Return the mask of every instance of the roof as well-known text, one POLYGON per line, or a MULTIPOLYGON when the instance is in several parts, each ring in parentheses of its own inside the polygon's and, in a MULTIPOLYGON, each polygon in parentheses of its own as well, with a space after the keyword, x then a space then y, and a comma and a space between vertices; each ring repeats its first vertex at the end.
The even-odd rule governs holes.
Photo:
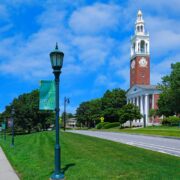
POLYGON ((135 85, 138 87, 145 89, 159 89, 157 85, 135 85))
POLYGON ((131 97, 147 94, 160 94, 161 92, 161 91, 157 85, 136 85, 138 84, 134 85, 130 88, 128 89, 126 93, 126 97, 131 97))

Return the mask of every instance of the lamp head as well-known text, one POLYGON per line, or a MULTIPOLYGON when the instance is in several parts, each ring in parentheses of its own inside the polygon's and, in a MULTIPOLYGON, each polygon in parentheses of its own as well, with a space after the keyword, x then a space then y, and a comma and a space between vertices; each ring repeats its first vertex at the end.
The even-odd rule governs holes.
POLYGON ((58 45, 56 42, 55 50, 54 50, 50 53, 50 57, 51 63, 53 70, 58 71, 60 71, 63 65, 63 63, 64 53, 58 50, 58 45))

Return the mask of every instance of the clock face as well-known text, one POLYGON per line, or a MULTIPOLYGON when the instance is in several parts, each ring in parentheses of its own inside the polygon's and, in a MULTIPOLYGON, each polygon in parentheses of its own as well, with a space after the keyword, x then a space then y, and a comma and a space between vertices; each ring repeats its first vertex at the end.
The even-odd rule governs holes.
POLYGON ((143 57, 142 57, 139 62, 139 65, 142 67, 146 67, 148 63, 146 59, 143 57))
POLYGON ((134 59, 131 63, 131 67, 132 69, 135 68, 135 61, 134 59))

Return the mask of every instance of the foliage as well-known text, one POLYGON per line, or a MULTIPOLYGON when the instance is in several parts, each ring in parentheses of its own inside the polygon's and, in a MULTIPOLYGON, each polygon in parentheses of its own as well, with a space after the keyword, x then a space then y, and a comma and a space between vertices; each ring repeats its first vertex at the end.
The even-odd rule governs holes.
POLYGON ((101 99, 96 99, 86 102, 81 103, 79 107, 78 107, 76 111, 76 115, 78 123, 82 123, 81 124, 86 126, 89 127, 95 127, 95 124, 100 121, 100 117, 102 116, 101 113, 101 99))
POLYGON ((157 110, 155 109, 150 109, 149 112, 149 117, 152 118, 152 123, 154 123, 155 118, 157 114, 157 110))
MULTIPOLYGON (((72 118, 76 117, 71 113, 68 113, 66 112, 66 119, 72 118)), ((65 113, 63 111, 61 116, 62 120, 64 120, 64 115, 65 113)))
POLYGON ((175 116, 170 116, 168 117, 167 117, 162 120, 162 124, 165 125, 178 126, 180 122, 180 118, 175 116))
POLYGON ((124 90, 120 89, 114 89, 112 90, 113 91, 107 90, 102 98, 102 110, 104 115, 105 121, 111 122, 115 122, 119 119, 119 115, 118 113, 119 109, 123 107, 126 103, 126 95, 125 97, 126 92, 124 90))
POLYGON ((161 115, 169 116, 172 115, 176 115, 180 114, 180 62, 175 63, 177 64, 172 64, 171 67, 172 70, 169 76, 164 76, 162 79, 162 84, 159 85, 159 86, 162 91, 162 92, 159 99, 158 104, 159 109, 158 112, 161 115))
POLYGON ((112 122, 114 123, 109 123, 104 125, 103 128, 106 129, 112 128, 115 127, 119 127, 120 125, 120 123, 118 122, 112 122))
MULTIPOLYGON (((180 159, 177 157, 168 155, 131 146, 124 144, 114 142, 92 137, 69 133, 62 133, 61 134, 61 166, 67 180, 88 180, 92 179, 97 180, 134 179, 132 180, 147 179, 151 180, 164 179, 180 179, 179 168, 180 170, 180 159)), ((40 133, 35 133, 28 135, 17 136, 15 139, 15 146, 13 149, 10 145, 11 141, 11 137, 7 137, 6 143, 0 140, 0 144, 14 168, 16 172, 20 175, 20 179, 25 180, 44 180, 49 179, 54 170, 54 147, 55 141, 54 132, 42 132, 40 133)))
POLYGON ((129 103, 125 105, 118 111, 120 124, 122 124, 126 122, 127 121, 133 122, 132 121, 134 120, 141 119, 142 116, 138 107, 133 104, 129 103))
MULTIPOLYGON (((76 111, 77 123, 80 124, 82 125, 80 126, 95 127, 96 124, 100 122, 100 117, 104 117, 106 123, 107 122, 115 122, 119 119, 118 112, 121 107, 126 103, 125 91, 121 89, 113 89, 112 91, 108 90, 105 93, 102 98, 90 100, 91 101, 84 102, 80 104, 76 111)), ((101 126, 100 124, 99 127, 101 126)))
POLYGON ((47 129, 52 123, 54 119, 54 113, 51 111, 39 111, 39 91, 37 90, 35 90, 30 93, 20 95, 18 98, 14 99, 12 103, 8 106, 6 106, 6 108, 4 112, 2 113, 1 118, 6 118, 6 119, 11 117, 12 108, 14 107, 15 111, 14 118, 14 125, 16 133, 29 133, 33 131, 40 131, 44 129, 47 129))
POLYGON ((107 124, 109 124, 109 122, 101 122, 97 124, 96 127, 97 129, 101 129, 107 124))

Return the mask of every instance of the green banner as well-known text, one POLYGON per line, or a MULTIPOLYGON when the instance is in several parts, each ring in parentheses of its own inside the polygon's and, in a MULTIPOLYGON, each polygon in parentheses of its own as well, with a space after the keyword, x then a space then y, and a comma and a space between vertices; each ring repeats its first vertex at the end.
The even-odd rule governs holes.
POLYGON ((2 123, 2 129, 6 129, 6 124, 4 123, 2 123))
POLYGON ((42 80, 44 81, 40 81, 40 89, 39 108, 41 110, 55 110, 55 85, 54 81, 46 81, 42 80))

